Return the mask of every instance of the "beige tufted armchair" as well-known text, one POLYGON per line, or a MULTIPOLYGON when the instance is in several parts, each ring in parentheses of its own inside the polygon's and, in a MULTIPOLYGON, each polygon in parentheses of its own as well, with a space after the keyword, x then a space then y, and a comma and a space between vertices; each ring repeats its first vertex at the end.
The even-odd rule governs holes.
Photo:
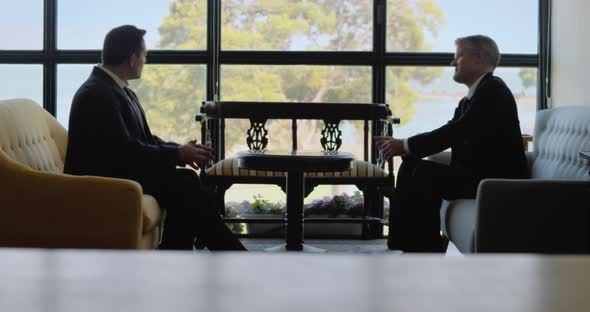
POLYGON ((0 219, 0 247, 81 248, 132 249, 148 249, 156 247, 159 241, 162 216, 158 203, 153 197, 143 194, 141 186, 135 181, 91 176, 75 176, 62 174, 67 143, 67 131, 37 103, 24 99, 0 100, 0 205, 2 212, 0 219))

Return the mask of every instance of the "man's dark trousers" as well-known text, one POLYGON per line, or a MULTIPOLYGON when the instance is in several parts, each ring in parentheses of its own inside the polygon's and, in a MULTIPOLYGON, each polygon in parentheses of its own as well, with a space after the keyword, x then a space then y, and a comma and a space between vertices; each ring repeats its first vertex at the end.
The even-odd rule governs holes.
POLYGON ((194 171, 187 169, 177 169, 162 177, 153 192, 155 197, 166 212, 164 237, 162 238, 161 249, 193 249, 194 237, 198 238, 210 250, 245 250, 245 248, 224 223, 219 214, 209 203, 208 196, 201 188, 199 177, 194 171))
POLYGON ((446 247, 446 242, 440 234, 440 210, 442 199, 475 198, 478 182, 463 170, 427 160, 408 158, 404 159, 399 169, 396 188, 390 204, 388 248, 394 250, 402 250, 406 252, 443 252, 446 247))

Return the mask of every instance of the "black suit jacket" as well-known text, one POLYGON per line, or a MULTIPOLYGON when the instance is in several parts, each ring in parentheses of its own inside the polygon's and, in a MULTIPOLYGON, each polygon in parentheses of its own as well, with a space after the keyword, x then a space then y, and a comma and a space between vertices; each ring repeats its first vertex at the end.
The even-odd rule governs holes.
POLYGON ((64 173, 80 175, 92 175, 130 179, 137 181, 143 186, 144 192, 149 194, 153 193, 156 183, 162 176, 173 171, 179 162, 178 144, 165 142, 152 134, 146 121, 144 113, 135 94, 131 91, 129 95, 120 88, 113 79, 100 68, 95 67, 90 76, 82 85, 76 93, 73 99, 70 115, 69 124, 68 144, 64 168, 64 173))
POLYGON ((452 156, 451 167, 459 169, 473 177, 478 181, 485 178, 528 178, 528 172, 515 100, 510 90, 501 79, 489 73, 483 77, 470 100, 463 98, 455 110, 453 118, 445 125, 433 131, 413 136, 408 139, 408 144, 411 154, 420 158, 443 151, 448 148, 452 148, 452 156))

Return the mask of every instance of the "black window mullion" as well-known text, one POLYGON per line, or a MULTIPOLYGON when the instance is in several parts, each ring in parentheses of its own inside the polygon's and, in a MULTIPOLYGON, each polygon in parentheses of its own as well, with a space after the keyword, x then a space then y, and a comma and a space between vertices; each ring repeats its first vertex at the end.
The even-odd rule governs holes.
POLYGON ((551 61, 550 57, 551 43, 551 0, 540 0, 539 11, 539 34, 538 57, 539 61, 538 70, 537 92, 538 104, 537 109, 539 110, 548 108, 549 105, 548 100, 551 96, 551 66, 549 66, 551 61))
MULTIPOLYGON (((207 100, 220 100, 220 58, 221 36, 221 0, 208 0, 207 19, 207 78, 207 100)), ((225 142, 224 132, 219 129, 224 126, 220 122, 215 120, 208 124, 208 129, 211 133, 212 141, 212 147, 215 151, 215 161, 225 158, 224 152, 225 142)))
MULTIPOLYGON (((387 65, 423 66, 450 66, 454 56, 452 53, 386 53, 384 58, 387 65)), ((535 67, 539 65, 539 60, 537 55, 531 54, 502 54, 502 57, 499 66, 506 67, 535 67)))
POLYGON ((385 0, 374 0, 373 36, 373 52, 375 56, 373 64, 373 82, 372 99, 374 103, 385 103, 385 94, 386 90, 385 85, 385 64, 386 28, 386 5, 385 0))
MULTIPOLYGON (((386 65, 385 61, 386 47, 386 0, 374 0, 373 37, 373 45, 374 61, 372 65, 372 99, 373 103, 385 103, 386 95, 386 65)), ((376 163, 376 147, 374 144, 370 144, 370 156, 371 162, 376 163)), ((371 129, 374 131, 379 128, 378 122, 372 122, 371 129)))
POLYGON ((208 20, 207 27, 208 31, 207 32, 207 71, 208 75, 207 84, 207 100, 215 100, 215 95, 219 95, 219 58, 220 44, 221 36, 220 38, 221 20, 221 5, 220 0, 208 0, 207 19, 208 20))
POLYGON ((220 61, 222 64, 279 65, 373 65, 375 62, 375 54, 370 51, 356 52, 345 51, 341 52, 333 51, 324 51, 320 52, 316 51, 232 51, 220 51, 220 61))
POLYGON ((57 0, 44 0, 44 40, 43 49, 45 58, 43 62, 44 67, 43 88, 43 105, 46 110, 54 116, 56 116, 56 61, 55 56, 56 52, 57 24, 56 17, 57 19, 57 0))

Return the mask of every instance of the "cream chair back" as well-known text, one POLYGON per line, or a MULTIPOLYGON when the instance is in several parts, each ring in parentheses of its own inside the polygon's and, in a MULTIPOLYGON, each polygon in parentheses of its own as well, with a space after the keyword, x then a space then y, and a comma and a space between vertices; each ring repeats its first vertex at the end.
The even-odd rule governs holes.
POLYGON ((27 99, 0 100, 0 159, 7 158, 36 170, 57 173, 63 173, 64 162, 67 144, 67 131, 61 126, 58 121, 37 103, 27 99))

